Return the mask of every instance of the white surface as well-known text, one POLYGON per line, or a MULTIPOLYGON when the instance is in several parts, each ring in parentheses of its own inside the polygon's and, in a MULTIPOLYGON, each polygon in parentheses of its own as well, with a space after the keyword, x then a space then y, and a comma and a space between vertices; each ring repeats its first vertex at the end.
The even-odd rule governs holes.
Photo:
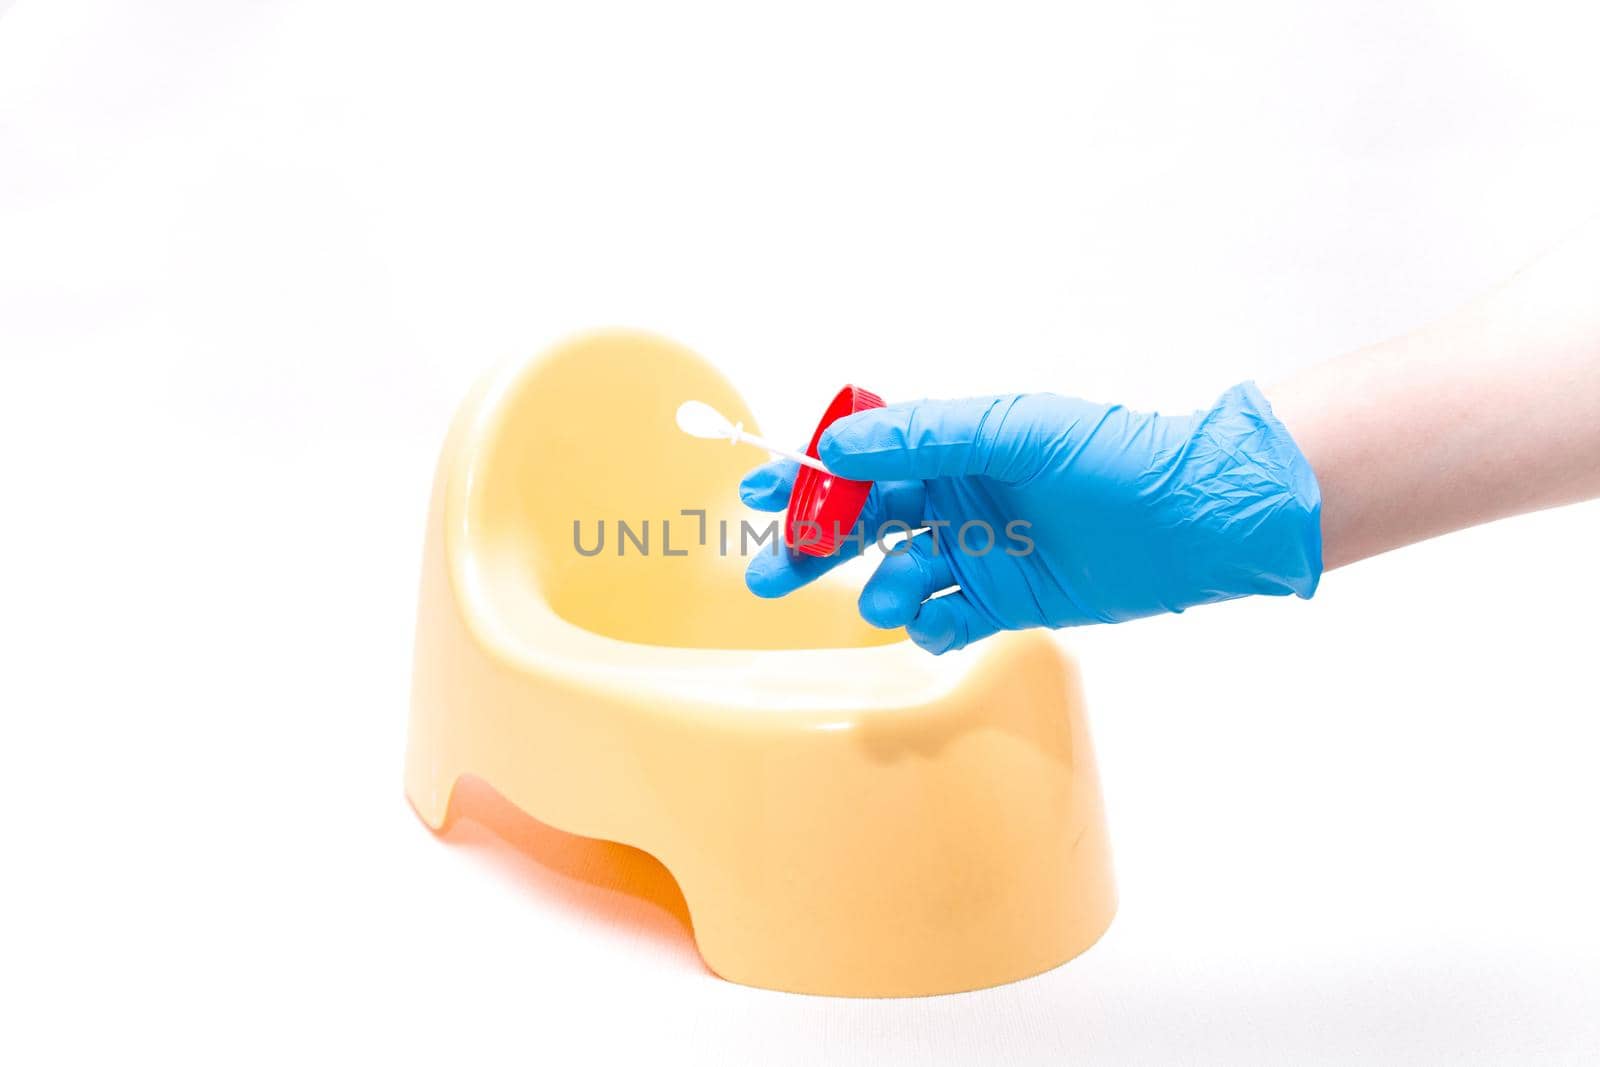
POLYGON ((1506 273, 1594 206, 1600 92, 1583 5, 1102 5, 1104 10, 567 5, 18 2, 0 22, 0 793, 8 816, 0 878, 0 1060, 318 1060, 739 1063, 1592 1062, 1600 1055, 1600 880, 1595 851, 1600 510, 1592 505, 1508 522, 1330 575, 1314 603, 1243 602, 1066 638, 1086 664, 1124 905, 1106 941, 1069 967, 992 992, 891 1003, 802 998, 740 988, 708 976, 669 913, 614 889, 617 872, 555 834, 523 853, 470 826, 441 844, 412 817, 399 790, 414 591, 431 461, 454 402, 483 366, 591 324, 641 324, 671 334, 728 366, 775 437, 804 435, 820 399, 847 379, 897 397, 1044 387, 1143 405, 1183 406, 1424 321, 1506 273))

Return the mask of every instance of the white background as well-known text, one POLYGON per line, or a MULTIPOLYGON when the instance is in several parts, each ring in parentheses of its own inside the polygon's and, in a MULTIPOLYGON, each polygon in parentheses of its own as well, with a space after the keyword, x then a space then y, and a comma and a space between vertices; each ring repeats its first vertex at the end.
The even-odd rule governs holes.
POLYGON ((790 996, 737 987, 709 975, 649 865, 530 825, 518 849, 470 823, 437 840, 411 815, 399 789, 417 567, 432 460, 455 402, 482 368, 591 325, 635 324, 671 334, 725 366, 775 434, 800 437, 836 384, 853 379, 894 397, 1041 388, 1176 410, 1427 321, 1508 273, 1597 206, 1600 79, 1582 3, 970 6, 20 1, 0 17, 0 1038, 1 1060, 367 1058, 417 1062, 1036 1063, 1594 1062, 1600 1055, 1600 872, 1595 855, 1600 510, 1594 504, 1506 522, 1330 574, 1314 602, 1249 601, 1063 638, 1084 660, 1124 905, 1107 939, 1079 961, 1028 982, 956 997, 874 1002, 790 996))

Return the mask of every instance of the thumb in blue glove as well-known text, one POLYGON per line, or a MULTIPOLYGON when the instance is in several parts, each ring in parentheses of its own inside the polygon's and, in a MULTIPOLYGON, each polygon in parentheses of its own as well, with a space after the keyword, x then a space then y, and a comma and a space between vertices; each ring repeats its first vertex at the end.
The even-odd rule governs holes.
MULTIPOLYGON (((758 596, 781 597, 813 580, 889 532, 919 530, 889 552, 861 592, 860 614, 879 628, 906 627, 911 640, 934 654, 954 650, 1003 629, 1117 622, 1251 594, 1312 596, 1321 572, 1320 493, 1309 464, 1252 382, 1228 390, 1211 409, 1185 416, 1147 414, 1045 393, 898 404, 849 416, 830 427, 818 444, 821 461, 840 476, 876 483, 853 537, 833 556, 817 558, 790 552, 757 555, 748 566, 747 584, 758 596)), ((786 507, 796 468, 792 461, 775 461, 753 471, 741 483, 741 497, 752 507, 775 512, 786 507)))

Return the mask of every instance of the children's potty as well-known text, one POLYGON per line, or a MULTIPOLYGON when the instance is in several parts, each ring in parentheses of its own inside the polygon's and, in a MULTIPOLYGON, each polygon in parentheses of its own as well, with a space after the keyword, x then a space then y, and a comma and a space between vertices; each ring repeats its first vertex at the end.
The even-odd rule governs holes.
POLYGON ((1005 983, 1054 967, 1088 948, 1108 927, 1115 905, 1102 805, 1076 666, 1045 632, 1005 633, 939 659, 858 619, 853 584, 837 574, 780 601, 759 600, 744 588, 742 551, 784 551, 775 518, 742 508, 735 487, 757 453, 687 438, 673 424, 679 402, 698 398, 752 428, 756 422, 728 381, 688 349, 646 334, 608 331, 573 340, 534 360, 493 372, 466 400, 449 433, 437 471, 426 538, 405 784, 409 799, 427 825, 442 828, 457 779, 476 775, 529 815, 566 832, 628 844, 655 855, 679 881, 701 955, 714 973, 738 983, 798 992, 866 996, 939 994, 1005 983))

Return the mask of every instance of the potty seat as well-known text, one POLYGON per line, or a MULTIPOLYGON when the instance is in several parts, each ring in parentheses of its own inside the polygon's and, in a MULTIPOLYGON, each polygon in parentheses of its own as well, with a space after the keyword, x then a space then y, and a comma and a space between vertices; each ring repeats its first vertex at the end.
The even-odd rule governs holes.
MULTIPOLYGON (((534 819, 569 833, 623 843, 651 853, 675 876, 688 906, 697 947, 712 972, 737 983, 788 991, 853 996, 927 995, 997 985, 1051 969, 1089 948, 1109 926, 1115 903, 1103 809, 1076 663, 1047 632, 1003 633, 956 654, 932 658, 896 632, 872 629, 855 612, 859 582, 837 573, 783 600, 760 600, 744 588, 741 523, 765 533, 774 519, 742 507, 735 489, 752 456, 685 437, 673 423, 678 403, 696 397, 752 427, 757 423, 731 384, 692 351, 650 334, 612 330, 578 338, 489 374, 464 402, 446 438, 434 483, 424 550, 404 788, 426 825, 443 829, 457 781, 475 776, 534 819), (596 412, 618 431, 593 433, 596 412)), ((785 551, 777 531, 755 551, 785 551)))

